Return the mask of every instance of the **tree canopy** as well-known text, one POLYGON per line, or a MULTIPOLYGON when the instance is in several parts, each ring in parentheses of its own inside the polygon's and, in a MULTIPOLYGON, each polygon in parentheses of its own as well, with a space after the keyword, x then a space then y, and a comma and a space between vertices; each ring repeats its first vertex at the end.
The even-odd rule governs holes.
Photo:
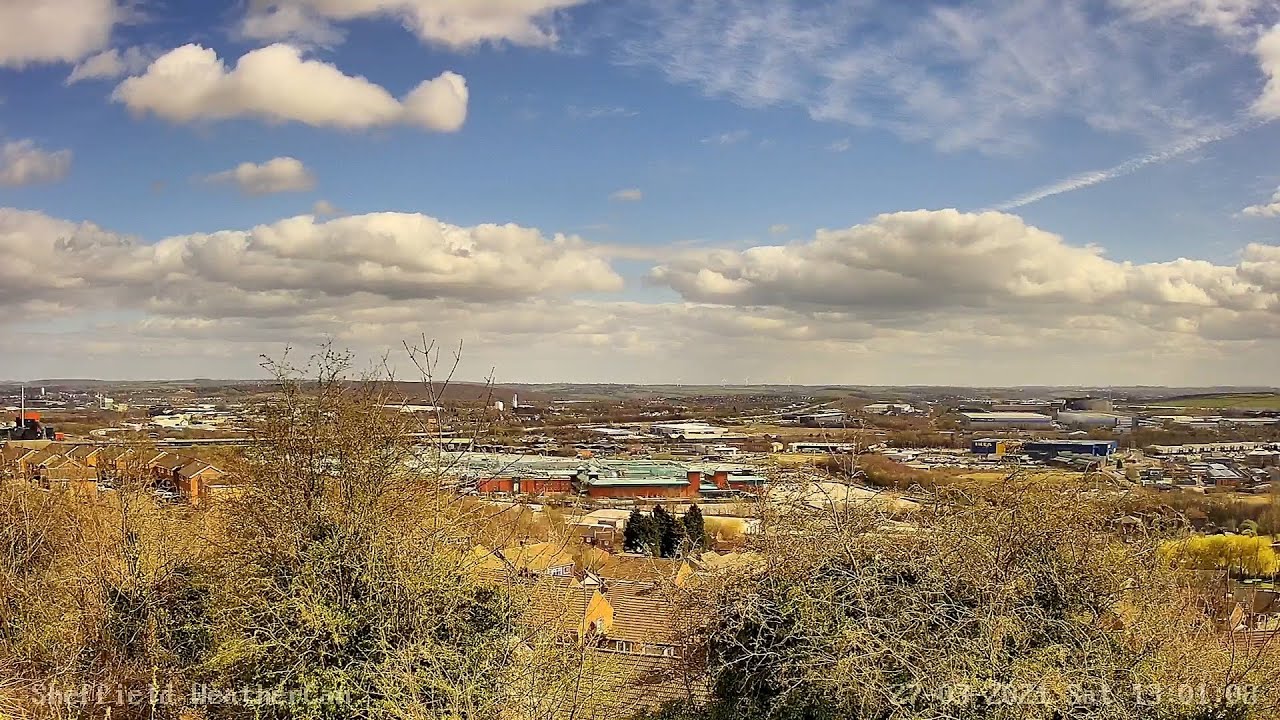
POLYGON ((713 695, 706 704, 679 702, 654 717, 691 719, 960 718, 1120 720, 1135 717, 1183 719, 1268 717, 1278 707, 1268 676, 1277 670, 1275 655, 1243 654, 1224 645, 1199 601, 1193 578, 1164 560, 1151 543, 1123 541, 1111 531, 1112 512, 1083 488, 1045 488, 1014 481, 980 496, 956 492, 902 525, 864 506, 834 507, 828 514, 783 510, 770 517, 753 545, 764 563, 704 580, 706 593, 694 595, 695 614, 709 619, 699 644, 713 683, 713 695))

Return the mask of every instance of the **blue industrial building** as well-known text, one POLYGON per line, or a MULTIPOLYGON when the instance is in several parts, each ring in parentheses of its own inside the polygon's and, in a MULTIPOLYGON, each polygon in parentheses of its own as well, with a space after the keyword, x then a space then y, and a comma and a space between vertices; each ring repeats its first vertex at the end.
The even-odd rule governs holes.
POLYGON ((1049 460, 1061 454, 1087 455, 1105 459, 1118 450, 1118 441, 1110 440, 1035 440, 1026 442, 1022 445, 1021 452, 1034 458, 1044 460, 1049 460))

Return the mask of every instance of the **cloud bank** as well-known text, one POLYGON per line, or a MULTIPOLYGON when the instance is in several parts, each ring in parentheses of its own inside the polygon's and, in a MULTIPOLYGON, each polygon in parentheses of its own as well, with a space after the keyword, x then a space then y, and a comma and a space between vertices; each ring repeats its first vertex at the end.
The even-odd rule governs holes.
POLYGON ((14 348, 73 346, 133 372, 148 374, 123 360, 153 346, 161 359, 186 353, 182 367, 227 367, 225 357, 250 357, 327 338, 373 354, 419 334, 467 342, 480 363, 501 365, 506 378, 522 380, 756 382, 1260 382, 1280 346, 1280 246, 1249 244, 1231 266, 1193 259, 1138 263, 1109 259, 1100 248, 1076 245, 1007 213, 924 210, 883 215, 850 228, 820 231, 806 241, 749 248, 678 251, 649 270, 648 281, 668 295, 638 302, 608 260, 611 250, 582 239, 515 225, 456 226, 418 213, 375 213, 324 220, 307 214, 248 229, 175 236, 149 243, 99 227, 24 210, 0 209, 0 252, 16 261, 0 266, 0 313, 14 348), (64 334, 53 330, 62 320, 75 322, 64 334))
POLYGON ((251 0, 248 12, 241 23, 241 32, 248 37, 261 40, 292 39, 331 45, 341 40, 341 31, 334 24, 358 19, 381 18, 395 19, 425 42, 457 50, 469 48, 484 43, 506 43, 525 46, 551 46, 557 41, 554 21, 559 11, 584 4, 589 0, 251 0))
POLYGON ((1030 226, 1017 216, 994 212, 920 211, 880 215, 870 223, 842 230, 821 230, 811 242, 698 253, 653 268, 651 280, 676 290, 686 301, 738 307, 771 307, 827 318, 847 318, 889 327, 953 318, 998 318, 1030 328, 1051 326, 1069 319, 1098 318, 1213 339, 1280 338, 1280 246, 1253 244, 1245 248, 1236 267, 1189 259, 1141 264, 1109 260, 1099 248, 1068 245, 1062 237, 1030 226))

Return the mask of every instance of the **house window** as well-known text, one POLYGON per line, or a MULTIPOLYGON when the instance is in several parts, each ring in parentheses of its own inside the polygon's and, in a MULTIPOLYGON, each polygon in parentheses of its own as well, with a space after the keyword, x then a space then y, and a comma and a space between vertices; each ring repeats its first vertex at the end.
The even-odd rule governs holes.
POLYGON ((662 656, 667 657, 679 657, 680 653, 678 648, 671 646, 662 646, 661 651, 662 656))
POLYGON ((634 651, 634 645, 631 641, 619 640, 615 640, 614 647, 618 652, 630 653, 634 651))

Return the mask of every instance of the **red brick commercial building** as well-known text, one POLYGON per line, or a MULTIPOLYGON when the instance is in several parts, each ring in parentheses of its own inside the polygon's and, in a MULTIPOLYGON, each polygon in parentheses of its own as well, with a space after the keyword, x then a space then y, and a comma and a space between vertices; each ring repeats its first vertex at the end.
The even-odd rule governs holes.
POLYGON ((673 464, 655 464, 638 465, 640 471, 628 473, 625 466, 605 469, 580 467, 563 475, 523 475, 513 474, 476 479, 474 488, 481 494, 574 495, 592 498, 665 498, 694 500, 710 496, 757 492, 765 483, 764 477, 718 469, 710 473, 673 464))

